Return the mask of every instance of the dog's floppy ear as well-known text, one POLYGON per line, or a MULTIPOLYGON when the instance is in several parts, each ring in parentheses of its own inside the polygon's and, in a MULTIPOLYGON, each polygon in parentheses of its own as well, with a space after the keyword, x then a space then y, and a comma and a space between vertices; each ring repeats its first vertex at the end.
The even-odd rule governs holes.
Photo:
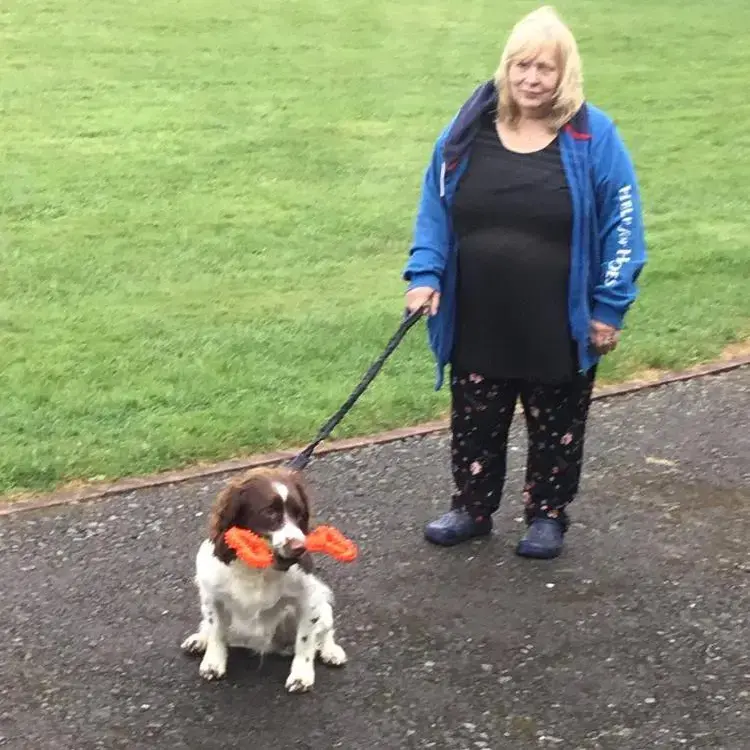
POLYGON ((233 526, 245 527, 248 520, 253 495, 259 491, 257 480, 253 478, 240 477, 227 485, 218 495, 213 506, 209 522, 208 537, 214 545, 214 553, 223 563, 228 564, 236 558, 236 552, 226 544, 224 533, 233 526))
POLYGON ((302 531, 306 534, 310 532, 311 510, 311 500, 309 487, 301 472, 293 469, 290 474, 290 482, 293 484, 295 491, 301 502, 303 507, 303 516, 300 522, 302 531))
MULTIPOLYGON (((300 528, 306 534, 310 532, 311 510, 311 501, 309 487, 301 472, 297 470, 292 470, 290 476, 290 481, 294 486, 294 488, 302 503, 304 508, 304 514, 300 522, 300 528)), ((312 555, 306 551, 300 558, 298 562, 299 566, 307 573, 314 572, 315 567, 312 555)))
POLYGON ((302 570, 306 573, 310 574, 314 572, 315 568, 314 560, 309 552, 304 552, 298 560, 298 564, 302 570))

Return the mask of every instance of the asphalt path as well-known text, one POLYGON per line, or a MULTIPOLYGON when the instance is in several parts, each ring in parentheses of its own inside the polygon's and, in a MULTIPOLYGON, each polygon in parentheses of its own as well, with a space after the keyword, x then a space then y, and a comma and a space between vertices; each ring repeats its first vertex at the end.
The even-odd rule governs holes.
POLYGON ((179 644, 198 624, 198 605, 192 579, 194 554, 204 532, 207 509, 226 476, 135 492, 92 504, 21 513, 0 519, 0 555, 2 656, 0 660, 0 748, 39 750, 230 748, 329 750, 532 748, 643 750, 650 748, 748 749, 750 742, 750 368, 595 403, 591 416, 584 481, 563 557, 546 562, 518 559, 512 551, 521 532, 520 488, 525 436, 521 422, 514 427, 508 487, 491 539, 444 551, 422 542, 421 526, 447 505, 450 488, 447 436, 435 435, 319 458, 306 470, 315 492, 316 522, 336 524, 359 543, 362 556, 351 566, 322 561, 320 571, 335 589, 338 634, 351 662, 340 671, 318 666, 315 691, 298 697, 284 693, 289 661, 233 651, 225 680, 207 684, 199 678, 197 661, 180 653, 179 644))

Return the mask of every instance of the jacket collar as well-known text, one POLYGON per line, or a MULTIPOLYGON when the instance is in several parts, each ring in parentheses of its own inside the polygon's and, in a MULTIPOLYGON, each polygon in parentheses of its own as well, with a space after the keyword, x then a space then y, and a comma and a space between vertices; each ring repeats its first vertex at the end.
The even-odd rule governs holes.
MULTIPOLYGON (((459 110, 452 123, 444 144, 443 153, 443 172, 455 169, 462 157, 466 154, 478 131, 481 117, 484 113, 496 110, 498 105, 498 99, 494 80, 489 80, 479 85, 459 110)), ((591 137, 587 107, 585 103, 566 125, 565 130, 576 140, 590 140, 591 137)))
POLYGON ((452 123, 443 147, 443 161, 448 171, 453 170, 464 155, 473 141, 479 128, 481 115, 497 108, 497 93, 495 88, 494 81, 490 80, 478 86, 469 98, 460 108, 452 123))

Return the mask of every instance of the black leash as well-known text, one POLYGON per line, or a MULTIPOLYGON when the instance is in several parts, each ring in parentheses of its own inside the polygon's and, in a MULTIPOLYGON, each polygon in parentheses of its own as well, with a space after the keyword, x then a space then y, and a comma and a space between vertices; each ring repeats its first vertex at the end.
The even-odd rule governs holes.
POLYGON ((422 307, 410 313, 407 311, 399 327, 392 337, 379 357, 370 367, 360 382, 345 402, 337 411, 320 429, 315 439, 291 460, 288 465, 291 469, 302 471, 308 464, 317 446, 328 437, 366 389, 378 373, 387 359, 397 347, 411 327, 422 317, 425 311, 422 307))

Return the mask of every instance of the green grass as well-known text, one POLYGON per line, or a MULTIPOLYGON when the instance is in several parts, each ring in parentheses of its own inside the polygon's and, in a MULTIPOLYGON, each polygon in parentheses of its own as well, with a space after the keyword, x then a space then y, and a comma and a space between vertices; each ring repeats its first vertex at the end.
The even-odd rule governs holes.
MULTIPOLYGON (((2 138, 0 273, 0 491, 49 488, 67 481, 144 472, 303 442, 344 398, 396 327, 402 304, 400 280, 422 173, 435 135, 476 83, 493 73, 509 25, 535 3, 486 0, 290 0, 286 2, 207 0, 54 0, 5 0, 0 10, 2 138)), ((716 0, 707 6, 674 0, 565 0, 557 4, 577 33, 584 58, 588 97, 615 116, 635 159, 644 191, 650 260, 622 348, 603 367, 604 379, 622 379, 642 368, 684 366, 716 356, 725 344, 750 335, 750 255, 747 235, 750 47, 737 43, 738 30, 750 28, 748 0, 716 0)), ((421 333, 412 334, 335 434, 345 436, 432 418, 445 409, 446 394, 432 392, 433 368, 421 333)))

